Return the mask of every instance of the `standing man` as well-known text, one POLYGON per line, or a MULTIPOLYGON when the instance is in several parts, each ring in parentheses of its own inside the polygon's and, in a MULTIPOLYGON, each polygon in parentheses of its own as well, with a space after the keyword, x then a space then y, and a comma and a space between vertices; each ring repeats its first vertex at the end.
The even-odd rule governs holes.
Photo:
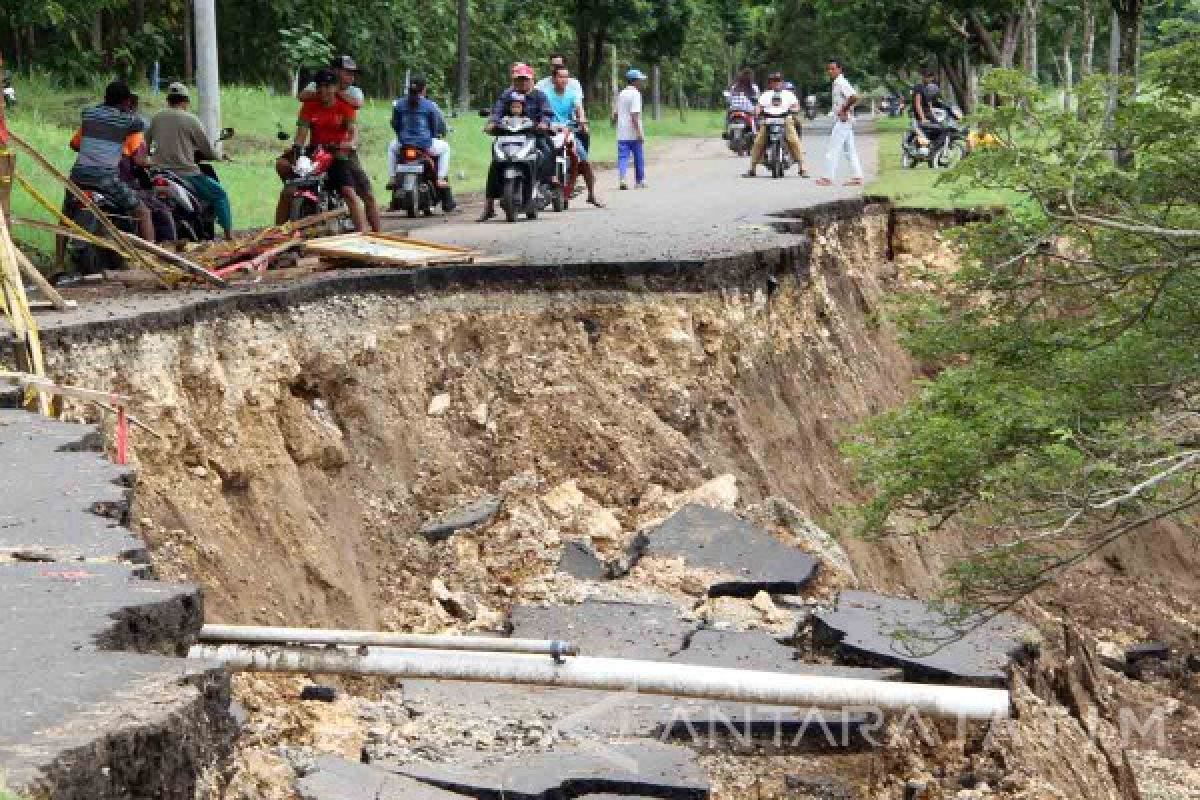
MULTIPOLYGON (((356 110, 361 109, 365 102, 365 96, 361 89, 354 85, 358 74, 358 69, 355 61, 351 56, 343 54, 332 59, 330 67, 337 79, 337 99, 356 110)), ((380 216, 371 181, 362 165, 356 148, 347 153, 347 168, 352 176, 359 195, 365 207, 367 217, 374 231, 380 230, 380 216)), ((319 92, 315 81, 310 83, 299 93, 298 98, 303 102, 319 100, 319 92)), ((287 177, 281 172, 281 177, 286 181, 287 177)))
MULTIPOLYGON (((768 91, 759 95, 757 113, 764 116, 773 111, 777 114, 781 110, 786 110, 785 135, 788 147, 797 166, 797 170, 800 175, 805 175, 803 164, 803 150, 800 138, 796 129, 795 119, 800 110, 799 100, 794 92, 785 88, 781 73, 773 71, 768 78, 768 91)), ((751 152, 750 168, 744 177, 755 177, 757 166, 762 162, 766 146, 768 129, 763 123, 759 128, 751 152)))
POLYGON ((624 190, 628 189, 626 174, 630 159, 632 158, 635 170, 636 188, 641 189, 647 188, 645 181, 644 132, 642 120, 642 106, 641 83, 647 76, 635 67, 626 73, 627 86, 619 93, 613 115, 616 122, 616 132, 618 155, 619 189, 624 190))
POLYGON ((190 96, 188 88, 180 82, 173 82, 167 88, 167 107, 152 118, 147 135, 148 142, 154 153, 152 160, 153 165, 170 170, 185 180, 196 194, 213 208, 217 220, 227 240, 232 238, 232 214, 228 194, 220 183, 202 172, 196 160, 217 161, 218 156, 199 119, 190 112, 190 96))
POLYGON ((582 137, 588 130, 588 121, 583 106, 583 98, 581 93, 572 89, 570 76, 566 66, 559 66, 554 68, 552 85, 547 95, 549 106, 553 114, 553 124, 569 128, 575 131, 574 148, 579 173, 583 176, 587 189, 587 202, 598 207, 605 207, 597 197, 595 191, 595 177, 589 158, 586 144, 582 137))
POLYGON ((822 186, 832 186, 836 180, 838 170, 843 153, 849 161, 854 174, 853 178, 846 182, 847 186, 863 186, 864 174, 854 141, 854 109, 858 100, 857 91, 844 76, 842 64, 837 60, 831 60, 826 69, 832 81, 832 112, 835 118, 827 154, 827 177, 819 178, 816 183, 822 186))

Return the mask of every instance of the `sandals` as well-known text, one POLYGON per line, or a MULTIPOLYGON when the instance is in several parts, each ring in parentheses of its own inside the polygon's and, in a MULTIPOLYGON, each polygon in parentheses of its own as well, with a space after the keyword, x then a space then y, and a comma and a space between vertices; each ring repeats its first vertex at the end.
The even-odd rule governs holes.
POLYGON ((477 220, 477 222, 483 223, 488 221, 496 216, 496 212, 492 210, 485 209, 481 214, 477 220))
POLYGON ((598 208, 605 208, 606 206, 602 201, 595 197, 589 197, 586 202, 598 208))
POLYGON ((834 185, 828 178, 822 177, 816 180, 815 183, 816 185, 826 187, 834 185))

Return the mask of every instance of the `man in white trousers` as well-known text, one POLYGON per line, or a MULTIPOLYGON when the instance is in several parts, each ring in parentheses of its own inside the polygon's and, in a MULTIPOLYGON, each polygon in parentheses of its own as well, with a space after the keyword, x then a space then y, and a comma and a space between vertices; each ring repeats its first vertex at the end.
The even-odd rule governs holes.
POLYGON ((843 153, 849 161, 855 176, 844 185, 851 186, 862 186, 864 179, 863 169, 856 149, 853 126, 854 118, 854 109, 858 100, 857 90, 851 85, 844 75, 841 63, 836 60, 830 60, 827 70, 832 80, 832 112, 835 117, 827 153, 827 175, 817 180, 817 185, 832 186, 835 182, 843 153))

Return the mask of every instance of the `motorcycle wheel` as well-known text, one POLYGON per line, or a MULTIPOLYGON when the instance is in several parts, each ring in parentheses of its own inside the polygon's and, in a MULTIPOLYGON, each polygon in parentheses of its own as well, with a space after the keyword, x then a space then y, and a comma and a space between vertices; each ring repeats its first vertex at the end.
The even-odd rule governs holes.
POLYGON ((404 207, 408 218, 415 218, 420 207, 419 192, 415 187, 407 192, 404 202, 404 207))
POLYGON ((502 207, 505 213, 506 222, 516 222, 519 207, 523 201, 523 193, 520 178, 510 178, 505 180, 501 202, 502 207))
POLYGON ((289 211, 289 221, 297 221, 316 214, 318 210, 316 206, 309 198, 298 196, 292 199, 289 211))
POLYGON ((777 144, 772 147, 771 159, 770 160, 772 177, 776 179, 782 178, 784 174, 783 161, 781 149, 781 145, 777 144))
POLYGON ((946 143, 939 151, 936 160, 939 167, 946 169, 956 166, 966 155, 966 143, 962 140, 953 140, 946 143))
POLYGON ((551 201, 553 210, 557 213, 565 210, 566 206, 562 184, 560 184, 558 188, 554 189, 551 194, 551 201))

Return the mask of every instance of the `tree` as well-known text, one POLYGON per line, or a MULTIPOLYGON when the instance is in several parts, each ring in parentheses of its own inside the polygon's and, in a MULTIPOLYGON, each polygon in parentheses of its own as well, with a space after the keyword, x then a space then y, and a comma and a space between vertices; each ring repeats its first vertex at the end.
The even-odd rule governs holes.
POLYGON ((1131 101, 1108 127, 1102 121, 1106 90, 1099 77, 1080 86, 1081 116, 1048 107, 1027 73, 995 71, 986 86, 1010 102, 980 112, 980 126, 1000 136, 1003 146, 980 150, 961 164, 952 181, 1019 190, 1029 199, 1008 215, 968 226, 963 236, 968 259, 940 299, 909 297, 899 316, 909 348, 938 372, 908 405, 871 421, 847 447, 871 496, 859 515, 860 531, 885 536, 895 525, 927 532, 952 522, 971 530, 979 550, 950 569, 948 596, 967 604, 966 625, 999 612, 1123 536, 1150 530, 1157 520, 1185 515, 1200 507, 1200 364, 1194 355, 1200 329, 1200 191, 1192 170, 1200 158, 1200 28, 1147 60, 1160 96, 1131 101), (1118 141, 1131 142, 1138 155, 1130 165, 1115 166, 1104 154, 1118 141))

